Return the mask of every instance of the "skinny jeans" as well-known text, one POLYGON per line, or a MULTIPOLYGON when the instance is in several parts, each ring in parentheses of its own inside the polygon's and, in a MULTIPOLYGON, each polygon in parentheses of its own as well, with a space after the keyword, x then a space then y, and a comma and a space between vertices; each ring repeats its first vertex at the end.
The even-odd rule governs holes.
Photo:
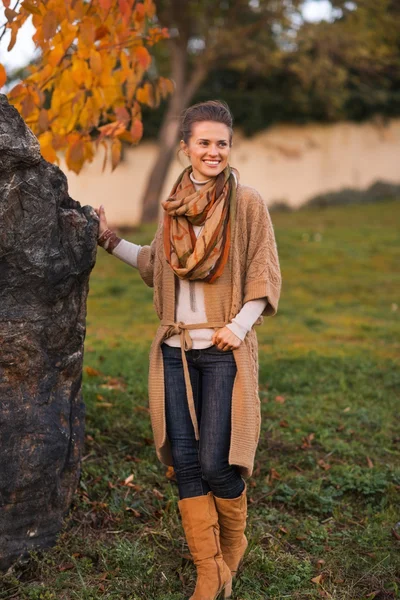
POLYGON ((205 495, 211 490, 219 498, 236 498, 244 491, 244 483, 237 466, 229 464, 228 459, 230 446, 232 393, 235 376, 237 370, 233 351, 221 351, 215 345, 205 349, 193 349, 186 352, 186 356, 192 388, 199 429, 199 440, 196 440, 188 406, 181 353, 182 349, 161 344, 164 366, 166 420, 167 434, 171 447, 174 470, 176 474, 180 499, 205 495))

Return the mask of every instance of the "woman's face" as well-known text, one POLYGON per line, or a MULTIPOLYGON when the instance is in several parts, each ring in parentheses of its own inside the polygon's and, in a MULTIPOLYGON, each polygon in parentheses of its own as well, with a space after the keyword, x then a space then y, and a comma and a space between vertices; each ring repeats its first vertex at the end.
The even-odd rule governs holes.
POLYGON ((194 178, 200 181, 204 181, 216 176, 225 169, 228 163, 231 148, 230 143, 230 130, 225 124, 212 121, 201 121, 193 124, 190 138, 187 144, 181 139, 181 147, 190 159, 192 165, 194 178))

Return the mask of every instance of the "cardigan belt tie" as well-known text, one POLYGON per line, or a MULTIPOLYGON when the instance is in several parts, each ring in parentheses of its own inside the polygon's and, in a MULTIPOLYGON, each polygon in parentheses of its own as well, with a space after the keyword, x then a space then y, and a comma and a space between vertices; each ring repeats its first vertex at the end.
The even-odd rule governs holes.
POLYGON ((166 339, 174 335, 178 334, 180 337, 182 361, 183 365, 188 405, 192 423, 194 428, 195 439, 199 441, 199 431, 193 395, 188 366, 185 351, 192 350, 192 340, 189 333, 189 330, 210 328, 213 329, 218 329, 223 327, 227 324, 224 322, 217 322, 194 324, 186 324, 182 322, 177 322, 162 320, 160 325, 168 327, 164 337, 166 339))

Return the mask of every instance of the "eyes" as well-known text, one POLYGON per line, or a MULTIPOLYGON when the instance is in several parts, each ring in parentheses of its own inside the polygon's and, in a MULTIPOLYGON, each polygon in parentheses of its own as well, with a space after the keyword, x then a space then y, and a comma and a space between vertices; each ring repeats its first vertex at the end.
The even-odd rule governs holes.
MULTIPOLYGON (((216 145, 221 148, 226 148, 228 145, 229 144, 225 141, 221 141, 216 145)), ((207 140, 200 140, 199 143, 200 146, 206 147, 209 145, 209 141, 207 140)))

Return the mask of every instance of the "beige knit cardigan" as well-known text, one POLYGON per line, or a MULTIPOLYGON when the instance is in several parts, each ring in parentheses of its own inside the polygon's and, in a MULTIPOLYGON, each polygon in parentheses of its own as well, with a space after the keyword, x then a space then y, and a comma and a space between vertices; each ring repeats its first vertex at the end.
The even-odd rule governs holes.
MULTIPOLYGON (((209 323, 221 322, 227 323, 236 316, 245 302, 266 296, 269 302, 261 315, 272 317, 277 311, 281 287, 281 273, 273 226, 265 203, 256 190, 239 184, 237 188, 237 209, 230 253, 223 274, 212 284, 204 283, 204 291, 206 315, 209 323)), ((253 327, 239 347, 233 351, 237 368, 232 395, 231 436, 229 463, 238 466, 243 477, 251 477, 260 430, 260 402, 258 392, 258 348, 256 332, 253 327)), ((163 226, 161 221, 151 246, 143 246, 138 257, 138 267, 141 277, 147 285, 154 288, 154 307, 161 322, 175 322, 175 275, 166 261, 163 245, 163 226)), ((149 379, 149 400, 150 414, 157 456, 163 464, 173 466, 170 446, 166 430, 164 376, 161 343, 172 332, 169 326, 160 324, 150 350, 149 379)), ((256 321, 256 326, 263 321, 262 316, 256 321)))

